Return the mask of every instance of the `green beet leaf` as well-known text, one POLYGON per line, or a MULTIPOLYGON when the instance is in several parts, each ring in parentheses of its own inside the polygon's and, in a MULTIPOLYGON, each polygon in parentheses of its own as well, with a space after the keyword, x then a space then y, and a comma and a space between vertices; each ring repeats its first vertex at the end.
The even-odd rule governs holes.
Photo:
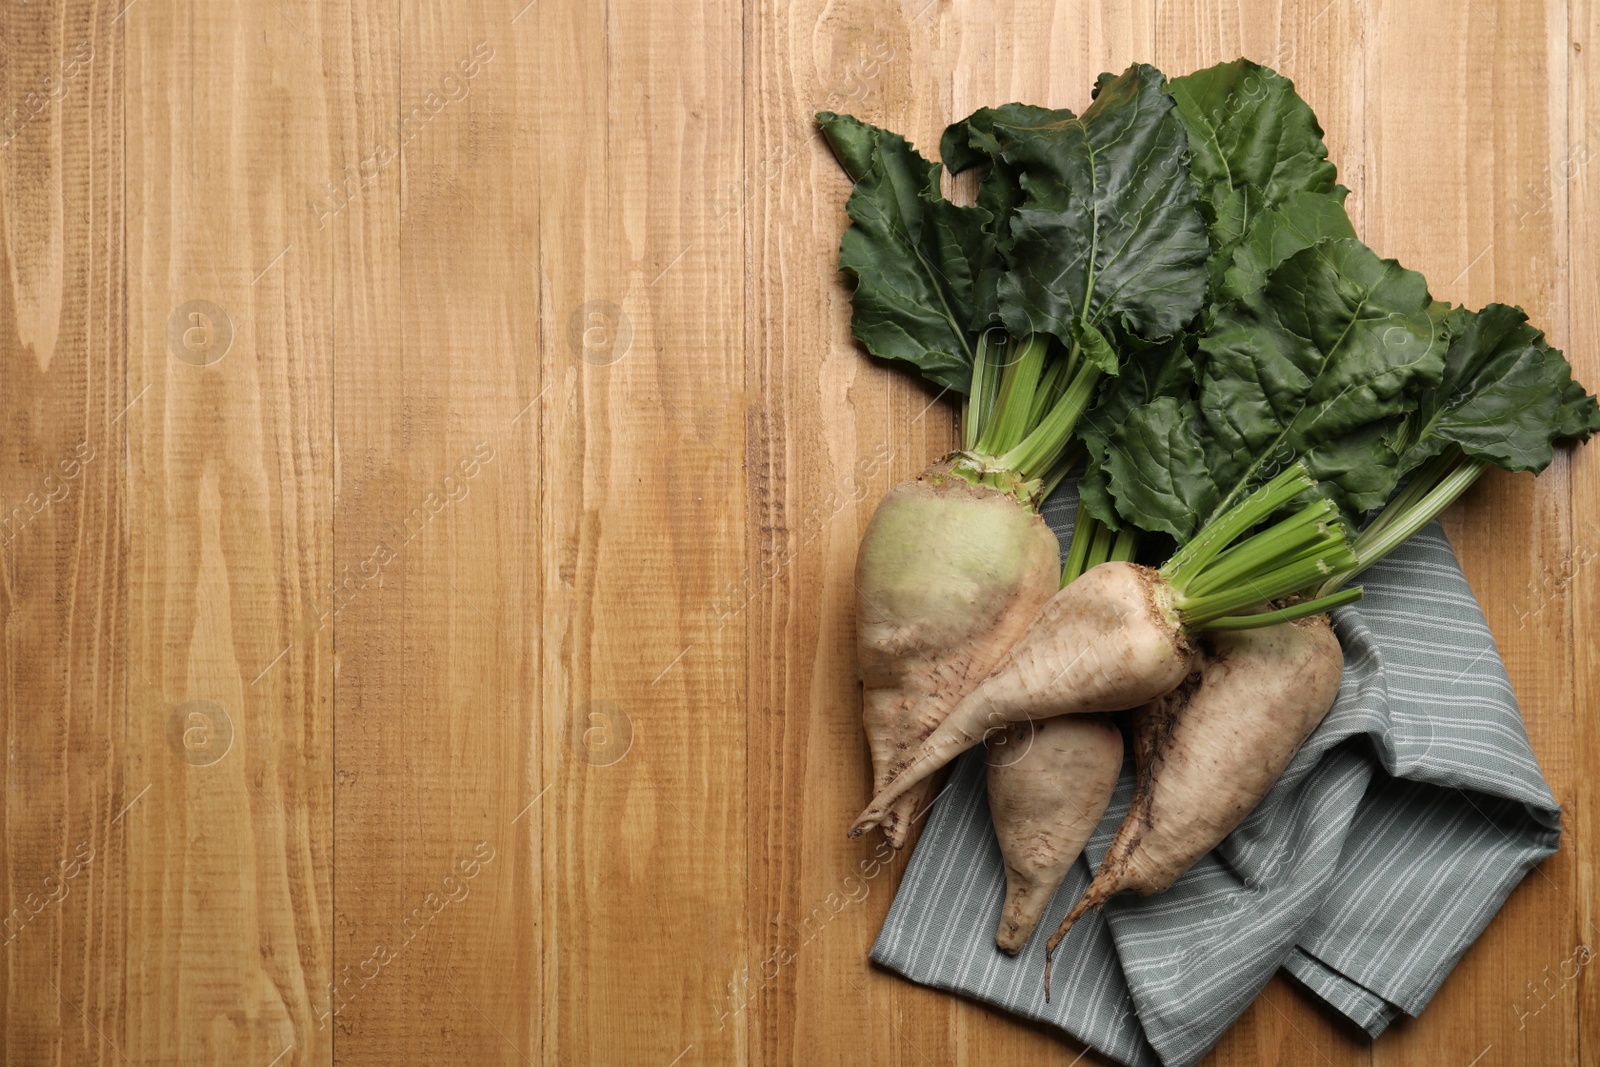
POLYGON ((1594 395, 1588 394, 1581 383, 1570 380, 1562 387, 1562 403, 1556 418, 1556 439, 1586 441, 1595 433, 1600 431, 1600 407, 1594 395))
POLYGON ((1386 500, 1397 478, 1400 433, 1420 391, 1437 385, 1444 371, 1443 324, 1422 277, 1376 255, 1355 239, 1328 240, 1291 256, 1274 271, 1262 289, 1219 309, 1214 324, 1200 342, 1198 399, 1164 398, 1131 412, 1112 436, 1105 467, 1120 515, 1138 528, 1164 531, 1184 542, 1210 518, 1298 459, 1318 482, 1315 494, 1335 501, 1348 523, 1386 500))
POLYGON ((1422 395, 1418 409, 1406 425, 1402 474, 1455 444, 1468 457, 1483 460, 1509 471, 1542 471, 1553 459, 1553 441, 1563 438, 1587 438, 1600 428, 1600 407, 1572 377, 1571 368, 1561 352, 1548 345, 1542 332, 1531 326, 1521 308, 1492 303, 1477 313, 1459 308, 1451 312, 1447 323, 1451 339, 1440 384, 1422 395))
POLYGON ((1339 185, 1330 192, 1292 192, 1279 203, 1256 218, 1248 233, 1231 250, 1231 257, 1222 280, 1218 299, 1233 300, 1260 289, 1270 272, 1292 255, 1329 238, 1353 238, 1357 236, 1343 206, 1348 190, 1339 185))
POLYGON ((1182 543, 1195 533, 1206 516, 1212 513, 1223 493, 1207 468, 1207 430, 1194 397, 1164 396, 1132 410, 1112 433, 1109 447, 1101 460, 1109 489, 1121 517, 1139 529, 1166 532, 1182 543))
POLYGON ((1157 69, 1137 64, 1120 76, 1101 76, 1094 101, 1080 118, 1058 119, 1039 114, 997 117, 991 127, 1006 163, 1017 170, 1025 199, 1012 214, 1008 269, 999 285, 1000 312, 1006 325, 1016 335, 1047 332, 1071 346, 1085 325, 1149 339, 1172 336, 1195 316, 1206 294, 1205 263, 1209 247, 1195 187, 1188 171, 1186 139, 1157 69))
POLYGON ((846 208, 852 223, 841 238, 839 267, 856 278, 852 334, 876 357, 912 364, 930 382, 965 394, 971 388, 975 279, 995 253, 986 210, 953 205, 939 193, 940 166, 925 159, 902 137, 847 117, 823 111, 816 118, 837 158, 855 184, 846 208))
POLYGON ((1188 131, 1193 158, 1190 168, 1208 192, 1250 189, 1265 199, 1267 205, 1279 202, 1295 191, 1332 191, 1337 170, 1328 160, 1321 129, 1310 107, 1296 94, 1292 82, 1266 67, 1241 58, 1170 80, 1169 91, 1177 104, 1179 116, 1188 131))
POLYGON ((954 174, 976 167, 983 168, 976 204, 989 212, 1002 247, 1009 245, 1009 218, 1023 199, 1019 171, 1005 161, 995 127, 1015 126, 1037 128, 1071 122, 1076 118, 1070 110, 1056 110, 1018 103, 1010 103, 998 107, 981 109, 948 127, 941 138, 940 153, 946 167, 954 174))
POLYGON ((954 174, 976 167, 983 168, 976 200, 977 206, 988 213, 988 228, 996 240, 982 251, 989 253, 978 265, 975 275, 974 316, 968 327, 976 332, 999 320, 998 284, 1005 270, 1004 256, 1010 249, 1011 217, 1024 198, 1018 170, 1006 162, 994 128, 998 124, 1038 127, 1068 122, 1075 118, 1071 110, 1054 110, 1013 102, 994 108, 984 108, 949 126, 941 138, 940 153, 946 167, 954 174))
POLYGON ((1125 423, 1130 414, 1160 397, 1190 398, 1195 385, 1195 369, 1189 350, 1193 339, 1182 334, 1155 344, 1140 346, 1130 344, 1119 376, 1106 382, 1093 407, 1086 413, 1077 430, 1087 452, 1087 461, 1078 485, 1080 508, 1115 531, 1124 526, 1111 497, 1105 465, 1113 434, 1125 423))
POLYGON ((1308 212, 1304 203, 1289 221, 1275 217, 1291 200, 1306 193, 1325 198, 1335 192, 1335 168, 1328 160, 1321 129, 1310 107, 1296 94, 1292 82, 1266 67, 1241 58, 1171 80, 1168 88, 1187 133, 1192 155, 1190 167, 1202 195, 1212 252, 1208 264, 1211 291, 1219 300, 1241 296, 1264 283, 1266 272, 1293 252, 1324 237, 1355 236, 1342 210, 1343 191, 1333 200, 1312 201, 1321 211, 1308 212), (1306 232, 1311 239, 1288 249, 1272 239, 1287 226, 1290 232, 1306 232), (1253 253, 1229 285, 1237 250, 1248 244, 1253 253), (1279 250, 1276 259, 1259 255, 1279 250))

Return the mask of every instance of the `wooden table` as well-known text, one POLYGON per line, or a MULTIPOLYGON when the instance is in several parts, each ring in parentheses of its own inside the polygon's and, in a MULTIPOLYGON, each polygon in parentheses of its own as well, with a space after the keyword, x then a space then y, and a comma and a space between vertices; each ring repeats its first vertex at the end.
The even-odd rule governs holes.
MULTIPOLYGON (((1244 53, 1289 73, 1320 115, 1364 239, 1427 275, 1445 300, 1519 302, 1600 386, 1600 131, 1595 0, 1164 2, 461 0, 418 4, 353 0, 32 0, 0 9, 0 691, 5 762, 0 1028, 4 1064, 970 1064, 1099 1062, 1056 1034, 874 970, 865 958, 905 861, 852 879, 873 846, 842 835, 868 787, 852 651, 851 568, 859 535, 879 496, 953 443, 951 405, 853 348, 835 255, 847 184, 809 122, 825 106, 895 127, 931 149, 943 124, 978 105, 1016 99, 1082 108, 1096 73, 1146 59, 1174 74, 1244 53)), ((1207 1061, 1216 1064, 1600 1064, 1600 983, 1582 945, 1596 946, 1600 664, 1600 456, 1593 449, 1538 478, 1489 477, 1447 523, 1500 645, 1568 830, 1561 852, 1529 877, 1420 1018, 1371 1043, 1284 981, 1273 982, 1207 1061)))

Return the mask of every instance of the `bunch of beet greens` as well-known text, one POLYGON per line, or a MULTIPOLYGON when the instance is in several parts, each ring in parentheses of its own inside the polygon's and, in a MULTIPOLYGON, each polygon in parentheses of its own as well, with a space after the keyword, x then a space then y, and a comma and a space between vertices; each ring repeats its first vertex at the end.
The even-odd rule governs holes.
POLYGON ((873 356, 900 362, 963 399, 961 447, 885 496, 865 533, 857 564, 858 646, 876 795, 851 832, 877 826, 899 848, 944 766, 980 741, 1009 746, 989 767, 988 794, 1009 883, 996 943, 1018 953, 1106 808, 1130 738, 1139 780, 1133 806, 1087 892, 1048 942, 1047 959, 1074 920, 1118 892, 1160 893, 1228 835, 1264 796, 1335 700, 1344 661, 1326 612, 1361 595, 1345 583, 1422 528, 1489 467, 1540 472, 1560 439, 1585 439, 1600 426, 1600 409, 1520 309, 1492 304, 1476 312, 1433 301, 1423 277, 1375 254, 1355 236, 1315 116, 1281 75, 1243 59, 1170 80, 1145 64, 1101 78, 1083 115, 1019 104, 983 109, 947 129, 939 149, 951 171, 978 170, 976 204, 961 207, 941 195, 940 171, 897 135, 830 112, 817 120, 853 185, 839 266, 855 278, 853 334, 873 356), (1038 505, 1077 466, 1081 501, 1065 564, 1038 505))

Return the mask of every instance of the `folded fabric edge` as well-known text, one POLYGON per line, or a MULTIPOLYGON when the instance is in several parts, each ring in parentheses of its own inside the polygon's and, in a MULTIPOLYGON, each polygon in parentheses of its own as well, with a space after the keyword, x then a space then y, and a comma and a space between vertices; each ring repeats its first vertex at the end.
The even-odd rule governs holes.
POLYGON ((1430 970, 1401 985, 1394 985, 1394 976, 1364 973, 1366 961, 1354 958, 1339 959, 1330 964, 1323 956, 1336 954, 1337 945, 1321 945, 1322 956, 1317 956, 1303 944, 1296 946, 1296 951, 1317 959, 1345 981, 1366 990, 1394 1005, 1398 1011, 1413 1017, 1419 1016, 1467 951, 1500 913, 1511 894, 1536 867, 1559 849, 1560 831, 1556 829, 1539 832, 1536 845, 1525 857, 1506 869, 1502 876, 1478 881, 1477 886, 1479 899, 1470 921, 1461 926, 1430 970))
POLYGON ((1333 968, 1297 946, 1283 965, 1283 969, 1315 995, 1363 1029, 1370 1038, 1377 1039, 1401 1011, 1399 1007, 1333 968))

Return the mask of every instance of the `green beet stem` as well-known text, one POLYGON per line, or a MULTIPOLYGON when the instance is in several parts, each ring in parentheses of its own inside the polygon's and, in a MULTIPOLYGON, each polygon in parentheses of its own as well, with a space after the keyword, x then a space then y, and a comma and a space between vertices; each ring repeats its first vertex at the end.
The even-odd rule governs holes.
POLYGON ((1312 488, 1315 483, 1303 466, 1296 462, 1269 482, 1259 487, 1242 500, 1212 520, 1193 538, 1176 552, 1161 569, 1161 573, 1178 592, 1186 592, 1189 583, 1235 540, 1282 508, 1301 493, 1312 488))
POLYGON ((1079 419, 1087 408, 1103 373, 1091 363, 1083 361, 1072 374, 1071 380, 1058 401, 1032 431, 1009 447, 997 458, 1000 465, 1017 472, 1027 480, 1050 468, 1068 446, 1079 419))
POLYGON ((1353 563, 1326 579, 1318 588, 1318 594, 1330 593, 1383 558, 1416 533, 1464 493, 1487 469, 1486 461, 1470 458, 1441 478, 1420 496, 1408 501, 1396 498, 1355 542, 1353 563))
MULTIPOLYGON (((1033 334, 1022 343, 1004 368, 997 397, 976 449, 978 453, 988 456, 999 456, 1014 447, 1024 437, 1049 346, 1049 335, 1033 334)), ((1021 473, 1014 465, 1002 462, 1000 466, 1021 473)))

